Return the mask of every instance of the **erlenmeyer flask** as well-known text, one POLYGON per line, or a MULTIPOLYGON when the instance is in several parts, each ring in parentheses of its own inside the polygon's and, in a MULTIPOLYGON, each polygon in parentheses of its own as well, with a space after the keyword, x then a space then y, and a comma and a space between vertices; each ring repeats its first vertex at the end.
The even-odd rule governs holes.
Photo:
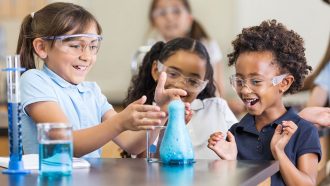
POLYGON ((168 122, 162 142, 160 148, 160 156, 162 163, 167 164, 173 164, 177 165, 184 164, 189 164, 194 162, 194 154, 192 145, 190 137, 185 124, 185 108, 184 103, 180 100, 172 100, 168 106, 168 113, 169 115, 168 122))

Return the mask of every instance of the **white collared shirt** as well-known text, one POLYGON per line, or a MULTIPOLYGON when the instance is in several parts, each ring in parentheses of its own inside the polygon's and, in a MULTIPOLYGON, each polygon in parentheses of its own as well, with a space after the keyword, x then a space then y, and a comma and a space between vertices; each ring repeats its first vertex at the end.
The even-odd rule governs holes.
POLYGON ((194 149, 195 159, 219 159, 219 157, 211 150, 207 147, 209 136, 215 132, 221 132, 226 133, 232 125, 238 122, 238 120, 230 109, 227 103, 224 99, 217 97, 213 97, 202 100, 198 99, 194 100, 191 104, 191 108, 194 112, 192 117, 190 121, 187 125, 188 130, 191 138, 194 149))

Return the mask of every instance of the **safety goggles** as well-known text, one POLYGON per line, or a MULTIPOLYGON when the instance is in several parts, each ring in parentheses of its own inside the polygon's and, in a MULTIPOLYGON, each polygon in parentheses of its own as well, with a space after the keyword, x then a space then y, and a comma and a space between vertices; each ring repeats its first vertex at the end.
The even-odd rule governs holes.
POLYGON ((283 80, 288 74, 281 74, 283 75, 275 76, 271 79, 257 78, 244 78, 238 77, 235 75, 230 76, 230 83, 235 91, 238 92, 244 87, 246 87, 253 91, 258 91, 266 86, 269 86, 269 81, 273 87, 274 86, 275 86, 282 82, 283 80))
POLYGON ((172 7, 160 8, 158 8, 153 11, 152 16, 154 18, 162 17, 166 17, 169 14, 173 15, 178 16, 184 13, 187 13, 187 9, 183 7, 178 6, 174 7, 176 6, 172 7))
POLYGON ((166 72, 167 76, 167 82, 172 85, 176 85, 178 83, 184 83, 186 86, 187 91, 194 92, 201 92, 206 86, 208 82, 208 80, 203 81, 203 80, 197 78, 191 77, 187 77, 177 70, 173 68, 165 66, 165 65, 158 61, 157 63, 157 67, 159 72, 166 72))
POLYGON ((97 54, 101 44, 102 36, 95 34, 75 34, 71 35, 50 36, 41 37, 43 38, 41 39, 55 41, 55 46, 56 46, 62 51, 66 53, 68 53, 75 56, 79 56, 83 54, 85 52, 86 48, 88 48, 91 55, 95 55, 97 54))

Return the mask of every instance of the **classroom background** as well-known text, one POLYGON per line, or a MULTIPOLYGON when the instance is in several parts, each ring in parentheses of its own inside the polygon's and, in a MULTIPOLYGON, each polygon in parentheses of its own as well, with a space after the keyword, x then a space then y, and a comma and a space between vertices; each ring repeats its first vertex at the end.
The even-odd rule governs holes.
MULTIPOLYGON (((329 6, 320 0, 305 1, 293 0, 288 1, 282 0, 190 0, 193 14, 206 30, 209 35, 217 41, 223 54, 224 72, 226 90, 231 90, 228 79, 229 75, 233 73, 233 69, 226 66, 227 60, 226 55, 232 50, 231 42, 244 26, 245 27, 259 24, 262 20, 269 19, 276 19, 297 32, 305 39, 306 55, 308 62, 312 67, 316 67, 323 56, 326 48, 330 31, 330 26, 329 21, 330 15, 329 6)), ((151 0, 98 0, 94 1, 90 0, 67 0, 64 2, 72 2, 83 6, 94 14, 101 24, 103 28, 103 39, 97 60, 97 64, 88 75, 88 80, 95 81, 99 84, 104 94, 108 97, 112 104, 120 104, 124 98, 132 75, 131 64, 132 57, 139 47, 145 44, 149 33, 151 32, 148 17, 148 12, 151 0)), ((20 23, 24 16, 41 8, 46 4, 57 1, 51 0, 1 0, 0 5, 0 66, 4 64, 4 56, 15 53, 20 23)), ((300 93, 300 94, 287 98, 287 102, 297 105, 302 104, 307 98, 307 93, 300 93)), ((0 86, 0 100, 4 101, 5 94, 4 85, 4 75, 1 73, 0 86)), ((229 91, 229 96, 237 96, 229 91)))
MULTIPOLYGON (((224 72, 223 76, 228 99, 237 95, 231 90, 228 76, 234 73, 234 69, 227 66, 228 59, 226 55, 232 51, 231 42, 244 27, 258 25, 262 20, 275 19, 301 35, 305 42, 307 62, 314 68, 318 65, 324 55, 330 36, 330 15, 329 6, 321 0, 238 0, 190 0, 193 15, 204 27, 211 38, 216 40, 223 54, 224 72)), ((138 48, 146 44, 149 35, 152 31, 148 18, 148 13, 151 0, 63 0, 81 5, 93 14, 99 21, 103 29, 103 40, 98 55, 97 64, 88 75, 87 80, 97 82, 104 93, 116 109, 121 109, 122 102, 126 95, 128 86, 133 73, 131 66, 132 59, 138 48)), ((0 68, 5 66, 5 56, 15 54, 16 46, 20 24, 24 16, 38 10, 47 4, 57 1, 51 0, 0 0, 0 68)), ((305 91, 285 98, 286 104, 300 106, 306 102, 309 92, 305 91)), ((6 112, 6 104, 5 73, 0 73, 0 115, 6 112)), ((121 149, 110 141, 103 149, 102 157, 120 157, 121 149)), ((8 142, 6 134, 0 134, 0 156, 8 156, 8 142)), ((321 138, 323 150, 329 148, 329 135, 321 138)), ((320 163, 320 169, 326 167, 326 159, 320 163)))

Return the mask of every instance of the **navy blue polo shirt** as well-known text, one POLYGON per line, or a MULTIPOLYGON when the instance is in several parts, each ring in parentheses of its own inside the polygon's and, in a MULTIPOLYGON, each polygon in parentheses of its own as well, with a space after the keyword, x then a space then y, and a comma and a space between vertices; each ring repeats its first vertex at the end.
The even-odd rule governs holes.
MULTIPOLYGON (((282 121, 293 121, 298 127, 297 131, 293 135, 288 143, 285 148, 285 152, 288 157, 295 166, 297 166, 298 158, 302 155, 308 153, 313 153, 317 154, 320 162, 321 156, 321 149, 318 132, 317 128, 311 123, 305 120, 298 116, 296 112, 291 108, 287 108, 287 112, 278 119, 262 128, 260 132, 256 129, 254 116, 249 114, 244 116, 239 123, 233 125, 230 130, 235 137, 236 142, 238 151, 237 159, 242 160, 275 160, 271 152, 270 145, 271 140, 274 133, 277 125, 282 123, 282 121)), ((285 185, 283 180, 279 172, 271 177, 271 185, 285 185)))

